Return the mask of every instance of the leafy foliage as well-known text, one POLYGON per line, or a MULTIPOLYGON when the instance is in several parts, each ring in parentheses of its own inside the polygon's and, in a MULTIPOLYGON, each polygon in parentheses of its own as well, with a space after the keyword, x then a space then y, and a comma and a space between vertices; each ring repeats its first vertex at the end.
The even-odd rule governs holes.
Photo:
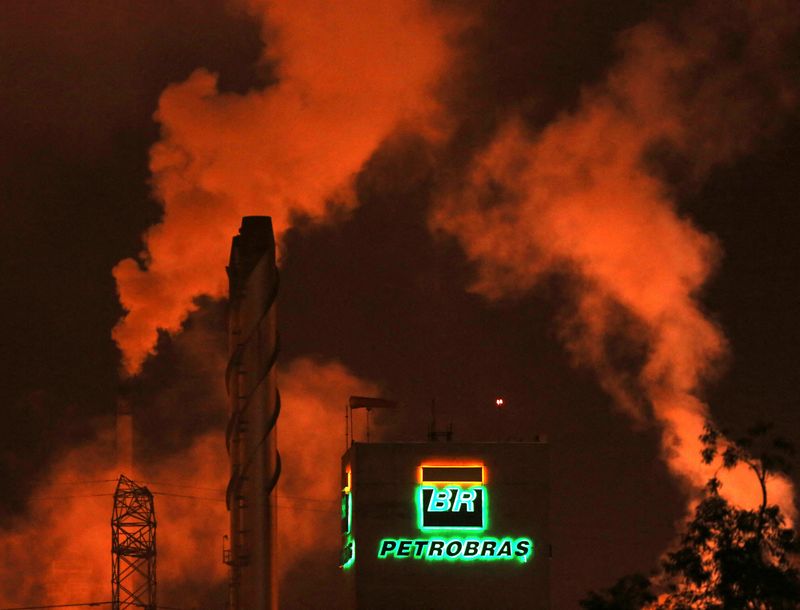
POLYGON ((651 590, 650 580, 645 576, 640 574, 633 574, 622 578, 610 588, 605 590, 601 593, 590 592, 586 599, 580 601, 580 606, 585 610, 637 610, 657 600, 651 590))
POLYGON ((800 546, 793 529, 785 527, 783 518, 777 506, 763 506, 758 510, 746 510, 733 507, 719 495, 719 483, 713 478, 707 488, 707 494, 697 506, 693 520, 689 523, 677 549, 667 554, 663 564, 668 583, 668 595, 654 607, 660 610, 679 610, 698 607, 704 610, 797 609, 800 605, 800 574, 795 566, 800 556, 800 546))
POLYGON ((773 435, 771 426, 759 423, 733 442, 727 441, 722 433, 708 425, 701 437, 704 445, 701 457, 707 465, 721 457, 721 468, 730 469, 740 464, 746 464, 758 479, 761 491, 761 503, 754 511, 731 506, 720 494, 721 483, 715 476, 708 482, 705 492, 676 548, 663 559, 661 574, 651 582, 643 576, 626 577, 602 593, 592 593, 580 603, 585 610, 625 610, 635 608, 655 610, 795 610, 800 607, 800 540, 794 530, 787 526, 778 506, 769 504, 767 481, 778 473, 788 473, 794 449, 789 442, 773 435), (651 591, 651 585, 664 591, 656 597, 651 591))

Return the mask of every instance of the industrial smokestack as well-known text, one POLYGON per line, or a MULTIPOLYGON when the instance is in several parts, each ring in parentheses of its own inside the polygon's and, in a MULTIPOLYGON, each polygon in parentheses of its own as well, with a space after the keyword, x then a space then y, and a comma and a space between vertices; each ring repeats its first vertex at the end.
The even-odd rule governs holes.
POLYGON ((134 477, 133 466, 133 431, 132 410, 126 387, 121 386, 118 392, 116 410, 116 426, 115 443, 117 471, 130 477, 134 477))
POLYGON ((227 506, 230 512, 230 549, 224 549, 224 560, 231 567, 230 610, 276 610, 278 597, 276 573, 277 511, 274 490, 280 474, 280 460, 277 450, 276 424, 280 409, 280 398, 277 390, 275 366, 278 350, 276 319, 276 299, 279 285, 271 217, 249 216, 243 218, 239 235, 233 238, 228 274, 229 280, 229 342, 230 358, 226 373, 226 384, 229 396, 230 414, 226 440, 230 458, 231 476, 226 495, 227 506))

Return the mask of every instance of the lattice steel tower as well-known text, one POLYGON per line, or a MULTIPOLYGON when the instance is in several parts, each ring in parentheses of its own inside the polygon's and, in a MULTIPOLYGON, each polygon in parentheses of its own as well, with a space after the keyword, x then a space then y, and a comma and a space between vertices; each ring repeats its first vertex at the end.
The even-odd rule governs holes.
POLYGON ((112 610, 125 610, 131 608, 156 610, 156 523, 153 496, 148 489, 121 475, 114 494, 114 505, 111 523, 112 533, 112 610))

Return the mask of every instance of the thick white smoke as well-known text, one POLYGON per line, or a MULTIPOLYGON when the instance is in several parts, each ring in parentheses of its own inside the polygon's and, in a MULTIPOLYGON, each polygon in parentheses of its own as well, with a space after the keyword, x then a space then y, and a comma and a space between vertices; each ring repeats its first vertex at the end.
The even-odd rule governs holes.
MULTIPOLYGON (((719 257, 719 244, 679 211, 668 183, 655 172, 659 151, 668 150, 684 159, 693 180, 750 148, 797 99, 795 86, 782 69, 788 44, 800 21, 797 3, 703 2, 672 29, 651 21, 627 31, 621 38, 622 58, 601 84, 584 90, 577 111, 562 115, 538 132, 529 132, 520 120, 510 119, 488 146, 476 156, 463 182, 441 197, 431 217, 431 228, 455 235, 480 272, 473 289, 492 299, 531 289, 545 275, 564 272, 575 280, 573 309, 564 319, 561 337, 578 362, 595 368, 601 383, 621 407, 637 419, 656 422, 662 429, 663 456, 672 471, 691 488, 700 488, 718 467, 701 465, 699 437, 710 412, 700 398, 702 385, 728 346, 720 329, 703 311, 699 296, 719 257), (642 360, 632 375, 631 360, 619 365, 608 346, 622 338, 642 360)), ((754 505, 759 499, 757 480, 744 467, 723 475, 723 492, 737 504, 754 505)), ((793 515, 791 485, 783 478, 771 480, 771 498, 793 515)))

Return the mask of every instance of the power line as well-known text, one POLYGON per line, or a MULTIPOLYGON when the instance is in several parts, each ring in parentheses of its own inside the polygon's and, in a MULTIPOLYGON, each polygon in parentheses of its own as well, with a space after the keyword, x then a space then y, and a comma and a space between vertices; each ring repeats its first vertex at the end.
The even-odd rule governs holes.
MULTIPOLYGON (((224 501, 224 498, 217 497, 201 496, 186 494, 178 494, 170 492, 158 491, 151 491, 155 495, 159 495, 164 496, 215 501, 224 501)), ((337 505, 340 500, 294 496, 289 496, 281 494, 277 494, 278 499, 284 499, 308 502, 324 503, 337 505)))
MULTIPOLYGON (((218 502, 224 502, 224 498, 217 498, 198 496, 183 494, 176 494, 165 492, 152 491, 154 496, 163 496, 180 498, 198 500, 204 500, 218 502)), ((333 514, 338 513, 338 510, 326 509, 322 509, 284 504, 278 504, 278 507, 290 510, 295 510, 333 514)))
POLYGON ((162 482, 146 480, 141 482, 145 484, 159 485, 169 487, 174 487, 207 491, 222 493, 226 492, 223 488, 219 488, 205 487, 193 485, 177 483, 167 482, 162 482))
POLYGON ((329 514, 337 514, 340 512, 336 510, 324 509, 319 509, 307 507, 303 507, 292 505, 284 505, 278 504, 278 508, 283 508, 289 510, 296 510, 314 512, 329 514))
MULTIPOLYGON (((150 481, 148 480, 140 483, 169 487, 173 487, 198 490, 216 492, 223 494, 224 490, 220 488, 206 487, 186 484, 167 482, 150 481)), ((89 494, 76 494, 60 496, 30 496, 31 500, 64 499, 96 497, 113 496, 112 492, 107 493, 89 494)), ((277 493, 279 498, 284 499, 332 504, 338 504, 339 500, 327 498, 295 496, 277 493)), ((153 491, 154 495, 158 495, 215 501, 224 501, 224 499, 184 494, 177 494, 169 492, 161 492, 153 491)), ((114 482, 117 480, 95 480, 91 481, 76 481, 56 484, 60 486, 91 484, 114 482)))
MULTIPOLYGON (((73 499, 79 498, 102 497, 111 497, 115 494, 111 493, 100 493, 96 494, 80 494, 76 495, 56 496, 32 496, 28 499, 33 500, 50 500, 73 499)), ((1 610, 6 610, 4 609, 0 609, 1 610)))
MULTIPOLYGON (((85 608, 95 606, 109 606, 114 602, 86 602, 82 604, 51 604, 47 606, 16 606, 12 608, 0 608, 0 610, 47 610, 51 608, 85 608)), ((187 610, 184 608, 180 608, 176 606, 164 606, 158 605, 155 610, 187 610)))
MULTIPOLYGON (((188 494, 177 494, 169 492, 157 491, 150 492, 155 496, 169 497, 217 502, 225 502, 224 498, 192 495, 188 494)), ((102 493, 100 494, 81 494, 61 496, 36 496, 29 498, 32 500, 52 500, 75 499, 98 497, 113 497, 114 493, 102 493)), ((338 504, 338 500, 293 496, 278 495, 278 499, 283 499, 301 502, 313 502, 327 504, 338 504)), ((332 514, 338 512, 333 509, 313 508, 309 507, 299 506, 295 503, 288 504, 279 504, 278 507, 293 510, 297 510, 332 514)), ((0 610, 7 610, 1 607, 0 610)))
POLYGON ((339 499, 305 497, 288 495, 278 493, 278 498, 303 501, 332 504, 338 505, 340 501, 339 499))
POLYGON ((151 493, 155 496, 164 496, 181 498, 190 499, 205 500, 219 502, 225 502, 225 498, 215 497, 199 496, 184 494, 177 494, 168 492, 152 491, 151 493))
POLYGON ((37 480, 32 481, 37 485, 63 486, 74 485, 100 484, 101 483, 116 483, 116 479, 105 479, 101 480, 95 480, 73 481, 59 481, 37 480))
MULTIPOLYGON (((113 602, 107 601, 105 602, 97 602, 77 603, 65 604, 43 605, 19 607, 7 608, 0 608, 0 610, 38 610, 73 607, 89 607, 107 605, 111 605, 113 602)), ((178 608, 173 610, 179 610, 178 608)))

